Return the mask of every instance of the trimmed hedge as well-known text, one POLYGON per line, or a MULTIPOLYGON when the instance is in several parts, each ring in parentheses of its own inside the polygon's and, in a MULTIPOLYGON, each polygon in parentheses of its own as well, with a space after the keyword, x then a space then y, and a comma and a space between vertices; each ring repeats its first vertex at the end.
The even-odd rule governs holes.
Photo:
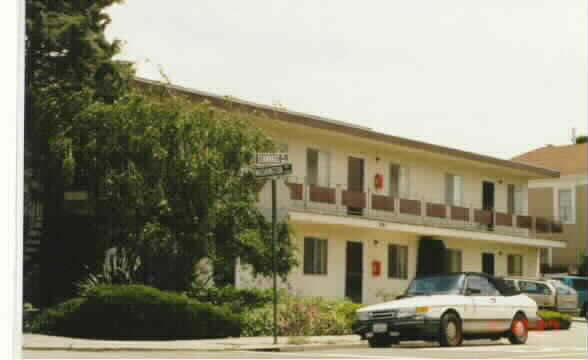
POLYGON ((240 318, 227 308, 199 302, 182 295, 141 285, 99 285, 85 296, 69 300, 41 313, 33 325, 33 331, 52 335, 102 339, 133 340, 157 340, 214 338, 240 335, 240 318))
POLYGON ((553 311, 540 311, 537 313, 542 320, 542 321, 539 325, 539 329, 544 330, 563 329, 561 330, 569 329, 571 326, 572 318, 568 315, 553 311))

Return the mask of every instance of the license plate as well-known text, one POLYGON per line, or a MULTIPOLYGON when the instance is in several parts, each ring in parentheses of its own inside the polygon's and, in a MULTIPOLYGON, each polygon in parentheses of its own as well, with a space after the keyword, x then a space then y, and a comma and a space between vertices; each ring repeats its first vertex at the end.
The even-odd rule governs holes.
POLYGON ((373 324, 373 332, 376 333, 382 333, 387 331, 387 324, 385 323, 382 323, 378 324, 373 324))
POLYGON ((399 336, 400 334, 401 333, 394 331, 392 331, 388 333, 390 336, 395 337, 399 336))

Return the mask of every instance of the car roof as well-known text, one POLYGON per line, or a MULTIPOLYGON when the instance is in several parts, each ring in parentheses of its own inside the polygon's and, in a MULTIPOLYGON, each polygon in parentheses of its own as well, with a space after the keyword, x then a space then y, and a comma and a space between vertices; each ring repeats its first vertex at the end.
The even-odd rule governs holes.
POLYGON ((517 280, 530 281, 545 282, 551 280, 557 280, 553 278, 538 278, 519 276, 505 276, 503 277, 498 277, 496 278, 507 280, 517 280))
POLYGON ((557 275, 552 277, 556 279, 559 278, 563 278, 576 279, 580 279, 587 280, 588 278, 588 277, 579 276, 573 275, 557 275))

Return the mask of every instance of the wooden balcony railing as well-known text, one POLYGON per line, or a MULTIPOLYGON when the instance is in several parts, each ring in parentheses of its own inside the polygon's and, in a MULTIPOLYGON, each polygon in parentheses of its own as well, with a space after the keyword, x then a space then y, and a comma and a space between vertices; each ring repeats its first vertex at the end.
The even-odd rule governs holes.
POLYGON ((428 224, 438 226, 456 226, 481 231, 504 232, 518 236, 546 235, 561 233, 563 229, 562 223, 549 218, 518 215, 459 206, 454 206, 421 200, 399 198, 363 192, 345 190, 340 186, 336 188, 300 183, 287 183, 291 200, 302 201, 296 205, 292 202, 292 206, 302 206, 306 209, 312 209, 313 204, 317 204, 322 212, 329 211, 339 215, 372 217, 380 219, 389 217, 393 221, 428 224), (348 212, 349 208, 354 210, 362 209, 362 211, 348 212), (396 217, 399 215, 407 216, 401 219, 396 217))
POLYGON ((314 185, 309 186, 310 201, 331 204, 336 204, 335 197, 336 195, 335 190, 336 189, 314 185))
POLYGON ((345 190, 342 193, 342 204, 349 207, 358 208, 362 208, 360 209, 366 208, 366 194, 362 192, 349 191, 345 190))
POLYGON ((468 208, 455 206, 451 206, 450 208, 451 214, 451 219, 454 220, 469 222, 470 220, 470 213, 468 208))
POLYGON ((372 195, 372 209, 377 210, 383 211, 394 212, 395 208, 395 199, 394 197, 378 195, 372 195))
POLYGON ((399 205, 399 210, 401 214, 413 215, 420 216, 421 214, 421 202, 418 200, 399 199, 400 204, 399 205))

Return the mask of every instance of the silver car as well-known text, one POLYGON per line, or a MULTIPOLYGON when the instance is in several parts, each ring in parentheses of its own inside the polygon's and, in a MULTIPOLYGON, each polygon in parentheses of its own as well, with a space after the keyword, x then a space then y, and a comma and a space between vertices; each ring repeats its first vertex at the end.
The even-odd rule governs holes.
POLYGON ((507 277, 504 280, 507 285, 531 297, 537 304, 540 309, 553 310, 566 313, 574 313, 578 311, 578 297, 576 291, 559 280, 551 279, 537 279, 529 278, 507 277))

